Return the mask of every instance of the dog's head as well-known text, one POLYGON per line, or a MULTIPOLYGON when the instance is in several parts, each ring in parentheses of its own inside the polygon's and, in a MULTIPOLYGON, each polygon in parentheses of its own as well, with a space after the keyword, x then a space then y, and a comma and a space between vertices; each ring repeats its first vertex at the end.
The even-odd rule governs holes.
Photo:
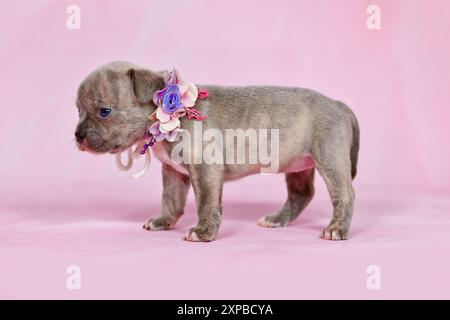
POLYGON ((149 121, 149 117, 156 108, 152 100, 154 93, 164 87, 164 80, 162 74, 138 68, 137 66, 124 62, 114 62, 101 67, 90 74, 79 86, 76 103, 79 113, 79 121, 75 133, 77 145, 80 150, 96 153, 117 153, 125 150, 144 137, 149 121))

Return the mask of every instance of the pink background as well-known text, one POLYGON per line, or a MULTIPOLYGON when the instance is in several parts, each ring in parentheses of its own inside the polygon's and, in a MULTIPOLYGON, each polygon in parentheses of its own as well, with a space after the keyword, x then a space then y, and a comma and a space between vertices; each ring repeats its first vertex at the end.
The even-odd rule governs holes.
POLYGON ((200 0, 166 1, 35 1, 3 2, 0 23, 0 81, 1 93, 0 143, 0 298, 251 298, 450 298, 449 270, 450 210, 449 122, 450 116, 450 2, 417 0, 213 1, 200 0), (358 116, 362 132, 359 174, 355 182, 357 197, 351 241, 335 243, 318 240, 318 234, 331 218, 331 204, 321 179, 317 179, 317 195, 305 213, 289 228, 272 230, 256 227, 256 219, 280 207, 286 197, 283 176, 256 176, 226 185, 224 196, 224 221, 217 242, 194 244, 181 241, 182 235, 196 221, 192 193, 186 213, 174 231, 155 233, 142 231, 141 224, 159 212, 161 187, 160 164, 155 161, 146 177, 136 182, 117 170, 110 155, 96 157, 77 151, 72 140, 78 115, 74 103, 77 86, 87 73, 100 65, 113 60, 127 60, 155 70, 176 67, 186 78, 195 82, 230 85, 265 84, 309 87, 346 102, 358 116), (83 289, 73 292, 66 288, 66 267, 71 264, 81 265, 83 289), (382 291, 371 291, 366 288, 366 268, 374 263, 382 269, 382 291), (371 4, 380 5, 382 12, 382 30, 373 31, 366 28, 366 8, 371 4), (67 30, 66 25, 66 7, 73 2, 81 7, 81 30, 67 30))

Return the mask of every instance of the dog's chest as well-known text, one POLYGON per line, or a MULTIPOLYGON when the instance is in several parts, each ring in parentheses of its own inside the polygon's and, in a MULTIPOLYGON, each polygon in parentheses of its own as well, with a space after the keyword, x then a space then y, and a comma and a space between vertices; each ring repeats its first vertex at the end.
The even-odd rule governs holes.
POLYGON ((189 173, 187 169, 181 165, 174 162, 171 158, 167 151, 161 144, 162 143, 156 143, 152 148, 153 153, 157 159, 161 161, 163 163, 170 166, 177 171, 183 174, 188 175, 189 175, 189 173))

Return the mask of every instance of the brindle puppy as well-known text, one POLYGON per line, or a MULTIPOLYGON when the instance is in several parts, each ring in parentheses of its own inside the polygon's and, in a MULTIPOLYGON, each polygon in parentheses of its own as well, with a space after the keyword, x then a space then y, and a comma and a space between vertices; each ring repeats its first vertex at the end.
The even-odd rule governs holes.
MULTIPOLYGON (((331 222, 322 232, 322 238, 329 240, 343 240, 348 238, 355 196, 352 181, 356 174, 359 145, 359 128, 354 114, 344 103, 328 98, 317 92, 308 89, 264 86, 238 87, 201 86, 208 90, 210 95, 207 100, 197 100, 195 107, 209 117, 202 122, 204 131, 210 128, 215 128, 225 133, 225 129, 274 128, 279 129, 279 172, 285 173, 288 192, 288 197, 283 207, 273 214, 262 218, 257 222, 264 227, 283 227, 298 217, 312 199, 314 192, 314 167, 325 180, 334 208, 331 222)), ((97 153, 117 153, 125 150, 143 139, 150 121, 149 117, 156 109, 152 99, 154 93, 164 87, 163 73, 153 72, 125 62, 114 62, 101 67, 89 75, 81 84, 78 90, 77 104, 80 119, 75 133, 79 149, 97 153), (107 118, 100 115, 106 107, 112 112, 107 118)), ((216 237, 222 218, 222 190, 224 182, 260 172, 263 164, 204 164, 174 163, 169 155, 177 142, 162 141, 153 146, 153 151, 163 163, 163 193, 161 215, 147 221, 143 228, 150 230, 166 230, 172 228, 184 212, 187 193, 190 185, 194 187, 198 216, 198 224, 187 232, 185 239, 191 241, 212 241, 216 237)), ((193 132, 195 121, 183 117, 180 124, 185 131, 193 132)))

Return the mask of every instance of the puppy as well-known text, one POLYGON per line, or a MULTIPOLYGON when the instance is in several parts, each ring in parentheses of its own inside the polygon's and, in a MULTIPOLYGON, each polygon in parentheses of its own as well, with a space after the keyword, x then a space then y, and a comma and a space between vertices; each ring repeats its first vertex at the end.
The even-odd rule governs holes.
MULTIPOLYGON (((285 174, 288 193, 287 201, 277 212, 259 219, 258 224, 265 227, 284 227, 299 216, 314 196, 314 173, 316 168, 325 181, 334 209, 331 221, 321 234, 322 238, 328 240, 344 240, 348 238, 355 197, 352 181, 356 174, 359 145, 359 127, 355 115, 345 104, 308 89, 264 86, 238 87, 201 86, 209 91, 209 98, 195 101, 195 108, 208 117, 201 122, 203 133, 212 128, 225 136, 227 129, 277 129, 277 134, 270 137, 272 152, 277 151, 277 172, 285 174)), ((152 116, 157 108, 153 100, 154 94, 165 86, 164 72, 154 72, 126 62, 114 62, 103 66, 91 73, 79 86, 76 103, 79 111, 79 121, 75 134, 79 150, 95 153, 118 153, 126 150, 144 139, 152 122, 152 116)), ((183 214, 189 187, 193 185, 199 222, 186 233, 185 241, 211 241, 215 239, 222 219, 222 190, 224 182, 241 178, 248 175, 260 173, 264 166, 261 160, 251 163, 237 163, 230 161, 207 163, 199 161, 181 162, 172 160, 173 152, 182 138, 172 142, 165 140, 156 143, 151 150, 163 163, 163 186, 162 207, 160 215, 147 221, 143 227, 148 230, 169 230, 183 214)), ((180 121, 183 132, 193 134, 200 122, 182 117, 180 121)), ((233 140, 225 153, 239 154, 241 150, 233 140)), ((194 157, 190 150, 183 150, 189 159, 194 157)), ((206 141, 201 141, 202 146, 206 147, 206 141)), ((245 147, 251 147, 246 140, 245 147)))

